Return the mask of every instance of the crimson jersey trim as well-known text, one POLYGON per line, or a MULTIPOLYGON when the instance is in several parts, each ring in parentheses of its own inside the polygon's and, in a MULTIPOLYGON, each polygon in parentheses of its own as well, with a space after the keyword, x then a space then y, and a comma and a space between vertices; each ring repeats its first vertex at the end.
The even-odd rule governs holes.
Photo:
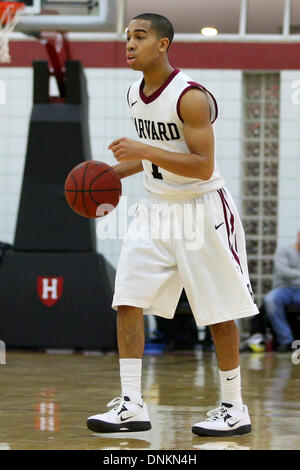
POLYGON ((175 69, 174 69, 170 76, 168 78, 158 90, 157 90, 152 94, 150 96, 146 96, 143 92, 145 81, 143 77, 141 84, 140 85, 139 92, 141 100, 146 104, 148 104, 152 102, 159 97, 164 90, 174 78, 180 71, 181 70, 175 69))
POLYGON ((218 114, 218 108, 217 103, 213 95, 202 85, 196 82, 189 81, 189 86, 183 90, 177 101, 177 112, 179 119, 183 122, 184 122, 180 110, 180 103, 182 98, 187 91, 194 88, 199 89, 205 93, 209 100, 213 103, 215 110, 213 114, 212 109, 211 102, 210 102, 211 116, 211 124, 213 124, 217 118, 218 114))

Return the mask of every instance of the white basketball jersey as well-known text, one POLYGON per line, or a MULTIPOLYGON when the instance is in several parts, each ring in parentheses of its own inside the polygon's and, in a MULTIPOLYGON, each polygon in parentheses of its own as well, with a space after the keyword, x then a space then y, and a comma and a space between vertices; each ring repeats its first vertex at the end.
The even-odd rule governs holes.
MULTIPOLYGON (((180 113, 180 101, 183 95, 191 88, 198 88, 204 92, 209 100, 212 124, 217 117, 218 111, 216 102, 212 94, 201 85, 195 82, 188 76, 176 68, 165 83, 154 93, 147 97, 143 94, 144 81, 142 77, 129 88, 127 96, 138 138, 141 142, 173 152, 182 153, 191 153, 184 140, 183 129, 184 124, 180 113)), ((169 198, 178 198, 193 197, 206 192, 222 188, 225 183, 215 162, 213 174, 209 180, 181 176, 161 168, 147 160, 143 160, 144 176, 144 185, 147 191, 157 196, 169 198)))

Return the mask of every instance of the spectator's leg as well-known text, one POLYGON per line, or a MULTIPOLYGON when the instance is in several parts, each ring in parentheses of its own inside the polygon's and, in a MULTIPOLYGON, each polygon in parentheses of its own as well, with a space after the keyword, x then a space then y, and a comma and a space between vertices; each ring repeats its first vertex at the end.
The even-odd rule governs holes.
MULTIPOLYGON (((297 315, 295 312, 295 317, 293 314, 293 318, 290 317, 289 319, 290 323, 292 319, 291 327, 293 328, 294 335, 298 335, 296 336, 296 340, 300 338, 299 332, 300 334, 299 323, 299 317, 297 321, 297 315)), ((294 287, 293 290, 293 296, 292 303, 298 305, 299 305, 299 311, 300 309, 300 287, 294 287)))
POLYGON ((300 287, 298 288, 299 287, 295 287, 293 288, 292 303, 295 304, 296 304, 300 305, 300 287))
POLYGON ((277 336, 278 344, 288 344, 293 342, 293 334, 290 327, 285 315, 285 306, 291 303, 293 297, 291 288, 285 287, 287 288, 277 288, 272 290, 268 293, 264 299, 264 303, 266 311, 267 316, 277 336))

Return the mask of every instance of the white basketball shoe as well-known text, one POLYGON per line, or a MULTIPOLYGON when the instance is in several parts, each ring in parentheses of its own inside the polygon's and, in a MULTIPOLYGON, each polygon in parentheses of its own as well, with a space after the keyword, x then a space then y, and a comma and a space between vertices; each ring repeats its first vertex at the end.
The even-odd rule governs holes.
POLYGON ((247 406, 243 404, 243 411, 228 404, 223 403, 217 408, 212 410, 207 413, 208 417, 206 420, 199 422, 192 426, 192 433, 202 436, 229 436, 245 434, 251 432, 251 423, 247 406))
POLYGON ((128 396, 118 397, 107 404, 107 407, 112 407, 114 408, 106 413, 94 415, 88 418, 87 423, 87 427, 92 431, 100 433, 127 432, 147 431, 151 429, 151 424, 145 402, 138 403, 132 402, 128 396))

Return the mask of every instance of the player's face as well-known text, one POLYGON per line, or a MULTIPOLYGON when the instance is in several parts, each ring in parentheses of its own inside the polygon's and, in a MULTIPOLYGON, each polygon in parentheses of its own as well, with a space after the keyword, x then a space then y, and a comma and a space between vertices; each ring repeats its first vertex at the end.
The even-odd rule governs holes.
POLYGON ((127 41, 126 54, 127 62, 132 69, 143 71, 151 67, 151 65, 161 58, 162 54, 166 51, 167 45, 167 40, 159 38, 154 30, 151 29, 151 23, 146 20, 137 19, 130 22, 130 23, 126 31, 127 37, 127 41))

